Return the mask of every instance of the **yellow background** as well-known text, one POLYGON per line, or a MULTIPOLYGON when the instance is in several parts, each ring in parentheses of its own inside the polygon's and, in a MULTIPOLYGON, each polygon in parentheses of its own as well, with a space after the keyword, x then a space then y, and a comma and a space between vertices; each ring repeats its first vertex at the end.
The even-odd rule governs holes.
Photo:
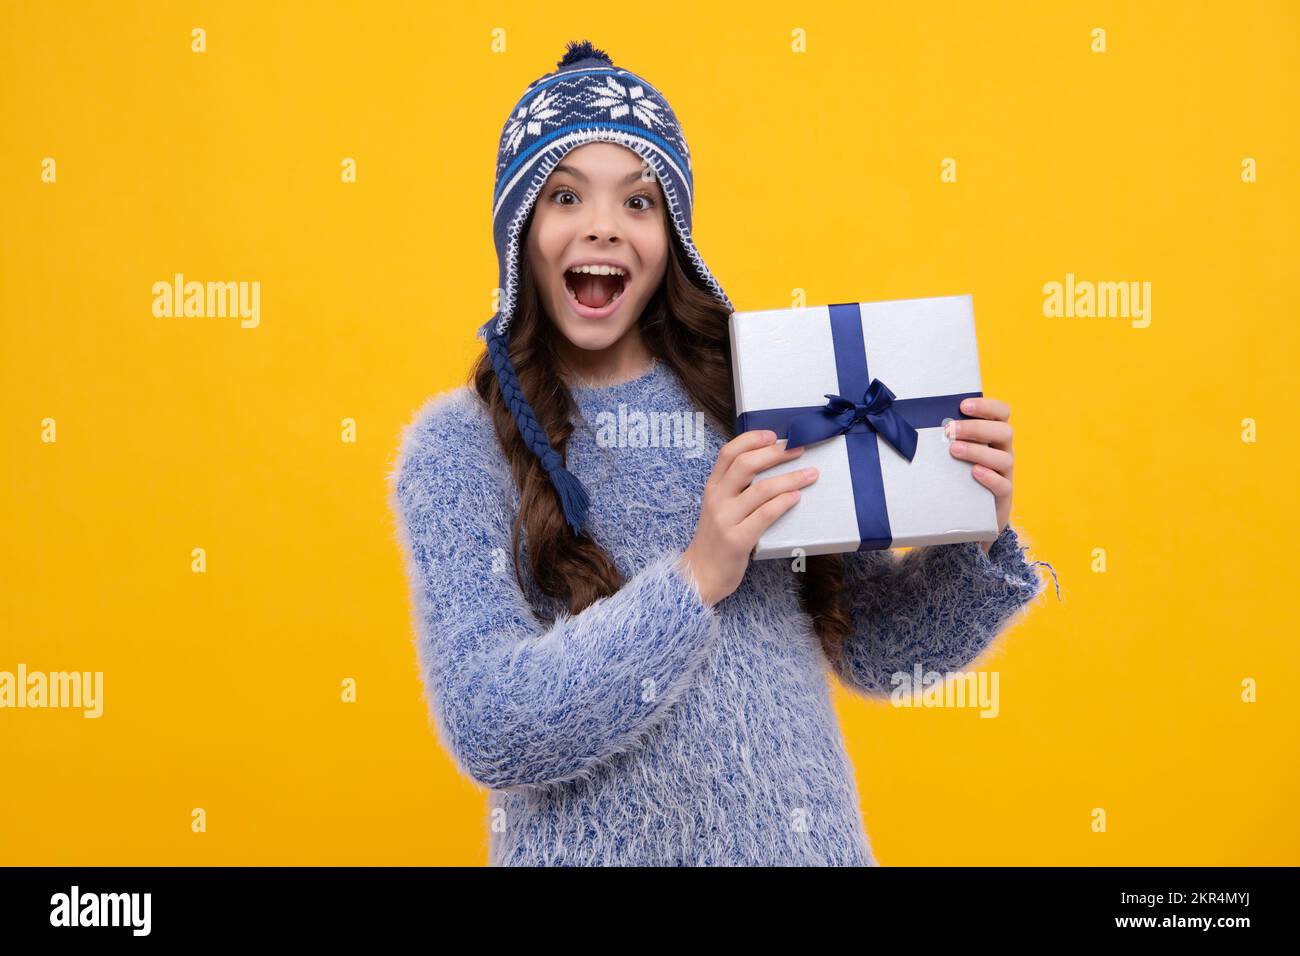
POLYGON ((1294 3, 693 4, 602 8, 599 16, 521 2, 484 10, 427 3, 6 3, 0 6, 0 290, 4 473, 0 670, 103 670, 105 716, 55 710, 0 710, 0 864, 478 864, 486 861, 485 793, 460 776, 434 736, 417 675, 407 591, 384 485, 401 428, 427 396, 462 383, 497 281, 489 211, 496 146, 506 115, 527 83, 554 66, 569 39, 588 39, 662 88, 683 123, 695 162, 697 243, 738 309, 787 307, 796 288, 813 303, 973 293, 985 392, 1011 403, 1017 459, 1013 520, 1063 585, 1009 628, 979 666, 1000 671, 1001 711, 897 709, 835 689, 873 846, 882 864, 1300 864, 1295 543, 1297 456, 1285 431, 1295 412, 1299 13, 1294 3), (262 321, 153 318, 151 285, 179 271, 191 280, 260 281, 262 321), (1152 282, 1152 321, 1044 317, 1042 285, 1070 273, 1084 280, 1152 282), (342 158, 357 158, 358 183, 340 182, 342 158), (191 548, 207 549, 208 573, 191 573, 191 548), (358 680, 358 703, 339 702, 344 677, 358 680), (958 182, 940 183, 942 158, 957 160, 958 182), (207 30, 207 53, 191 53, 191 28, 207 30), (1257 159, 1258 183, 1241 182, 1242 158, 1257 159), (340 441, 342 419, 358 421, 358 443, 340 441), (44 418, 57 420, 58 443, 39 441, 44 418), (43 158, 57 160, 57 184, 40 181, 43 158), (191 832, 192 808, 206 809, 207 832, 191 832), (1241 441, 1243 418, 1257 420, 1258 442, 1241 441), (1094 27, 1107 30, 1107 52, 1091 52, 1094 27), (1241 701, 1243 679, 1257 681, 1258 702, 1241 701), (807 53, 791 52, 793 30, 806 30, 807 53))

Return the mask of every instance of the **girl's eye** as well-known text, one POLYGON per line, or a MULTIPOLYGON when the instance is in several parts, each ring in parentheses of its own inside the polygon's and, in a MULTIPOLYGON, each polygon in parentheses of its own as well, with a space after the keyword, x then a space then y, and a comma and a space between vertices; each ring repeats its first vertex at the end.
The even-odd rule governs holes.
MULTIPOLYGON (((654 206, 655 202, 652 196, 646 193, 639 193, 629 199, 644 199, 645 205, 636 209, 636 211, 646 211, 654 206)), ((571 195, 577 198, 576 192, 569 187, 559 187, 550 194, 553 201, 557 201, 559 197, 566 194, 571 195)), ((571 203, 558 202, 561 205, 571 205, 571 203)))

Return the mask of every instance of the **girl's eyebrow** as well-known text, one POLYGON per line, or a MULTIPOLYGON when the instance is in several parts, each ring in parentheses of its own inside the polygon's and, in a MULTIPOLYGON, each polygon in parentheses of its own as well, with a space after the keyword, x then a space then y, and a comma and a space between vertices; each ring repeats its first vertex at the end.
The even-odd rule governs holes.
MULTIPOLYGON (((556 166, 553 171, 557 173, 566 173, 584 183, 589 182, 588 177, 579 170, 568 165, 562 164, 556 166)), ((632 173, 622 181, 622 185, 627 185, 642 177, 642 169, 632 173)))

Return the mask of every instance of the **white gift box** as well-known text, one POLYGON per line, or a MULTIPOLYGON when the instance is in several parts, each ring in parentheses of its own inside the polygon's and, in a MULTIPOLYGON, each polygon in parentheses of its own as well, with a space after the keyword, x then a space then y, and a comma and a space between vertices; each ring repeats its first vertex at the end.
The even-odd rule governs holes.
POLYGON ((982 393, 971 295, 964 295, 733 313, 729 323, 738 431, 772 429, 785 447, 790 423, 798 419, 848 431, 806 444, 803 455, 759 473, 754 481, 815 465, 820 474, 796 503, 762 534, 752 555, 755 560, 875 549, 992 540, 998 536, 995 495, 971 475, 972 462, 953 457, 942 425, 951 419, 973 417, 959 411, 960 399, 982 393), (892 433, 906 449, 910 441, 898 433, 909 432, 916 438, 911 460, 885 437, 892 433), (828 395, 840 396, 853 404, 831 402, 828 395))

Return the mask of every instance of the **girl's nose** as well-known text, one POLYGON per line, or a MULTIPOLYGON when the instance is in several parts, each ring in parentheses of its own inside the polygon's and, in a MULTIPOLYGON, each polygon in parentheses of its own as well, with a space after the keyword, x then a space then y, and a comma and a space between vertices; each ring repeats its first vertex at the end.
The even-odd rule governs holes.
POLYGON ((589 227, 588 237, 600 241, 616 241, 620 238, 618 228, 612 225, 600 223, 599 221, 589 227))

